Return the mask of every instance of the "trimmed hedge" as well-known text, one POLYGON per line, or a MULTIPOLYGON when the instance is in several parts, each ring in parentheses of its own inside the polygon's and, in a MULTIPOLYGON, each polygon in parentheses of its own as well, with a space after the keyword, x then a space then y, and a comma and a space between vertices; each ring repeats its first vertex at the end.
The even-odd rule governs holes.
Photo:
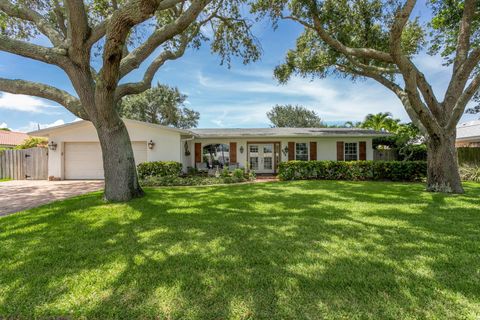
POLYGON ((330 180, 379 180, 402 181, 421 181, 426 177, 427 171, 427 165, 426 161, 353 161, 349 162, 339 161, 290 161, 280 163, 278 176, 282 180, 303 180, 307 179, 330 180))
POLYGON ((149 176, 155 176, 159 177, 170 176, 179 176, 182 171, 182 164, 178 162, 170 161, 157 161, 153 162, 148 162, 140 163, 137 167, 137 171, 140 178, 142 179, 149 176))

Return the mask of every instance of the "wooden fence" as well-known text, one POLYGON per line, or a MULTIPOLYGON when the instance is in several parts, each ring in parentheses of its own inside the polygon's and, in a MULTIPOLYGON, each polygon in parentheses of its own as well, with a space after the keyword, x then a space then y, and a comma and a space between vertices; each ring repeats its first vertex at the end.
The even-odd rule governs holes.
POLYGON ((40 180, 47 179, 48 173, 48 149, 36 147, 38 148, 34 148, 19 150, 8 150, 0 151, 0 179, 28 180, 40 180))
POLYGON ((457 151, 459 164, 465 164, 467 163, 480 165, 480 147, 459 147, 461 148, 457 148, 457 151))
POLYGON ((374 149, 373 158, 373 160, 378 161, 393 161, 397 160, 397 155, 396 150, 392 149, 388 149, 382 150, 374 149))

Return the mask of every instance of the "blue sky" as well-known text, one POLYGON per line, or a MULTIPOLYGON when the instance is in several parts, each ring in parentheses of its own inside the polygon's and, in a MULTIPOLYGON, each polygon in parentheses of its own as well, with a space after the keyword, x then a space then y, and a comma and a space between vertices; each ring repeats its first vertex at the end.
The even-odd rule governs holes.
MULTIPOLYGON (((187 106, 198 111, 201 115, 199 127, 268 127, 269 122, 265 114, 274 104, 300 104, 316 111, 324 121, 331 123, 362 120, 366 114, 389 111, 396 117, 405 121, 409 121, 401 103, 390 91, 373 81, 369 80, 353 83, 346 79, 327 78, 317 80, 294 78, 286 85, 279 85, 273 77, 273 68, 282 62, 287 49, 294 47, 295 40, 302 29, 292 22, 281 22, 278 29, 274 31, 266 21, 256 26, 255 33, 262 45, 263 53, 260 61, 246 66, 235 60, 230 69, 219 64, 219 58, 211 53, 207 44, 199 50, 190 50, 181 58, 175 61, 167 62, 157 74, 154 81, 179 87, 182 92, 188 95, 187 106)), ((25 96, 13 95, 0 92, 0 127, 4 126, 20 131, 28 131, 53 125, 74 121, 76 117, 65 109, 51 101, 25 96)), ((50 84, 72 92, 68 79, 60 69, 31 60, 0 52, 0 77, 26 79, 50 84)), ((442 59, 421 54, 416 59, 416 63, 432 83, 435 92, 441 97, 450 77, 450 68, 442 67, 442 59)), ((140 79, 145 65, 129 76, 129 80, 140 79)), ((479 116, 465 115, 462 121, 474 119, 479 116)), ((419 9, 417 14, 424 15, 424 9, 419 9)), ((38 39, 38 43, 44 43, 43 39, 38 39)))

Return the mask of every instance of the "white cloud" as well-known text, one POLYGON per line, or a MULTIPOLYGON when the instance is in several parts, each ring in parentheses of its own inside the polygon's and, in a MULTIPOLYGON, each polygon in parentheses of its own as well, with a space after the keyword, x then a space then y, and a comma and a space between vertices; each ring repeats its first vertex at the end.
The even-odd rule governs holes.
POLYGON ((54 105, 46 102, 45 100, 30 96, 26 95, 19 95, 8 93, 0 93, 0 109, 12 110, 16 111, 27 112, 40 113, 44 113, 48 114, 55 113, 53 109, 59 108, 54 105))
POLYGON ((57 126, 65 124, 65 121, 61 119, 59 119, 51 123, 41 124, 36 122, 30 121, 29 121, 28 125, 16 129, 13 131, 25 132, 29 132, 37 130, 38 130, 40 126, 40 129, 50 128, 49 127, 57 126))
POLYGON ((8 127, 7 123, 3 122, 1 123, 0 124, 0 128, 8 128, 8 127))

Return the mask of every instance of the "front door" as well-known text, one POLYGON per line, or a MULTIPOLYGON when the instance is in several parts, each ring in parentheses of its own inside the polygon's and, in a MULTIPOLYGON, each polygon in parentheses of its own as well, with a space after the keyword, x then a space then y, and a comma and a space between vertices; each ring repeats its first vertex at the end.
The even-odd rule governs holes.
POLYGON ((250 169, 258 173, 274 173, 274 143, 260 143, 258 144, 249 144, 249 161, 250 169))

